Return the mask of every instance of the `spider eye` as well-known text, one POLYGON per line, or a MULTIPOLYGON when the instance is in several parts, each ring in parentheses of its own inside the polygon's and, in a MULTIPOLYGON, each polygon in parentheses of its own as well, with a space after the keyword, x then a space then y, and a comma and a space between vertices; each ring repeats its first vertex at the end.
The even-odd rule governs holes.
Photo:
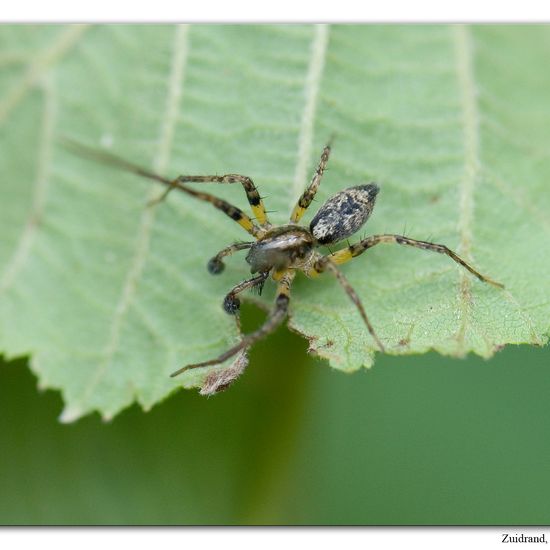
POLYGON ((340 241, 352 235, 362 227, 372 212, 379 189, 377 185, 373 183, 345 189, 328 200, 319 210, 310 224, 310 230, 319 243, 328 244, 340 241))

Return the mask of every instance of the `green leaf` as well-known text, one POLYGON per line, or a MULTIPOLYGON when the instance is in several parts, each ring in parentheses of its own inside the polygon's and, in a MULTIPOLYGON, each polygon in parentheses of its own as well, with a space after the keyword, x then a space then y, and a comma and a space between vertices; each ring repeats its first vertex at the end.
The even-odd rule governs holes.
MULTIPOLYGON (((209 369, 190 371, 172 380, 168 374, 185 364, 213 358, 237 340, 237 326, 219 307, 227 290, 249 273, 242 256, 231 258, 222 276, 210 277, 205 262, 228 243, 248 237, 239 226, 207 205, 175 192, 159 206, 147 209, 146 202, 162 193, 158 185, 70 154, 59 143, 62 135, 110 151, 170 177, 182 173, 242 173, 252 177, 265 197, 272 222, 284 224, 331 134, 336 137, 329 165, 316 200, 304 218, 306 224, 323 201, 342 188, 374 180, 381 186, 376 208, 365 229, 370 234, 393 232, 448 245, 485 274, 505 284, 503 291, 480 282, 445 256, 397 246, 379 246, 342 268, 359 295, 389 354, 423 353, 430 348, 456 357, 471 352, 488 357, 505 344, 545 343, 549 330, 550 202, 547 181, 550 176, 549 27, 377 26, 113 26, 1 27, 0 32, 0 164, 2 175, 0 266, 0 346, 10 356, 29 354, 41 386, 61 389, 66 405, 62 418, 69 421, 95 409, 108 419, 136 399, 146 410, 180 386, 201 386, 209 369)), ((310 338, 311 349, 344 371, 371 365, 376 348, 353 305, 329 274, 315 281, 298 276, 293 288, 289 326, 310 338)), ((210 185, 207 189, 245 209, 247 205, 241 188, 210 185)), ((274 291, 267 289, 261 303, 268 305, 274 291)))

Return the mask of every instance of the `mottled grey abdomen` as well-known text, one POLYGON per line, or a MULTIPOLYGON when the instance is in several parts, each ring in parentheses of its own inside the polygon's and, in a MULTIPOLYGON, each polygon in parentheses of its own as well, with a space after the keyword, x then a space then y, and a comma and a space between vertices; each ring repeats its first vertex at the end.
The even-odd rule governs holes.
POLYGON ((326 244, 337 242, 351 236, 363 226, 372 212, 379 189, 375 183, 351 187, 340 192, 331 198, 322 206, 313 219, 310 225, 310 230, 319 243, 326 244))

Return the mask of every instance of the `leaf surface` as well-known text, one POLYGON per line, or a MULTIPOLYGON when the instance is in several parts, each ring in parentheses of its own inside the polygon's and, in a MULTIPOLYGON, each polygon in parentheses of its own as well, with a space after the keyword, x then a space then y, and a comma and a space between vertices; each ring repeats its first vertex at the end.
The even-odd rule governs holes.
MULTIPOLYGON (((362 300, 375 328, 390 354, 422 353, 430 349, 457 356, 471 352, 488 357, 505 344, 545 343, 549 329, 550 261, 550 105, 548 101, 550 33, 549 27, 377 26, 108 26, 1 27, 0 32, 0 163, 3 190, 0 208, 0 347, 10 356, 29 354, 41 386, 61 389, 66 405, 62 418, 68 422, 96 409, 107 419, 137 399, 146 410, 179 386, 201 386, 208 369, 191 371, 173 380, 167 375, 184 364, 215 357, 238 339, 237 328, 219 306, 228 289, 249 274, 242 255, 230 259, 222 276, 210 277, 205 262, 228 243, 249 237, 239 226, 207 205, 175 192, 157 208, 144 205, 163 191, 155 184, 69 154, 58 142, 62 135, 110 151, 170 177, 183 173, 239 173, 251 176, 264 196, 273 223, 285 223, 295 202, 311 176, 325 141, 336 135, 330 162, 315 202, 304 218, 306 224, 326 198, 346 187, 375 180, 381 188, 374 213, 362 234, 399 233, 448 245, 485 274, 507 285, 504 291, 483 284, 444 256, 398 246, 380 245, 342 268, 362 300)), ((326 274, 315 282, 299 276, 294 284, 289 325, 310 339, 312 350, 346 372, 371 365, 376 348, 358 314, 334 279, 326 274)), ((209 185, 207 189, 246 210, 248 204, 240 187, 209 185)), ((274 291, 267 288, 261 303, 268 305, 274 291)))

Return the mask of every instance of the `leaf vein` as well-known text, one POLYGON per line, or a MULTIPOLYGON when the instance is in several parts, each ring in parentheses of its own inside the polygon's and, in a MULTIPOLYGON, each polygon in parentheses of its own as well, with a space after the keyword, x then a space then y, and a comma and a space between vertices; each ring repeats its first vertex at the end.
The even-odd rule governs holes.
POLYGON ((37 227, 44 212, 48 183, 49 169, 51 161, 51 147, 57 111, 56 101, 52 82, 49 78, 44 81, 43 91, 44 101, 41 136, 38 154, 37 171, 31 202, 30 211, 17 244, 0 280, 0 294, 4 293, 12 285, 28 257, 36 231, 37 227))
MULTIPOLYGON (((130 307, 134 299, 138 284, 145 265, 149 249, 151 235, 155 214, 155 208, 145 208, 141 216, 136 242, 134 257, 124 282, 120 297, 115 309, 106 344, 103 351, 103 359, 88 386, 82 401, 86 401, 105 374, 119 345, 120 337, 123 325, 130 307)), ((185 72, 188 56, 188 27, 184 25, 176 27, 170 76, 168 87, 165 113, 162 120, 159 143, 159 149, 154 162, 154 170, 161 173, 166 169, 168 162, 173 139, 174 125, 177 119, 176 115, 185 79, 185 72)), ((158 192, 156 188, 152 187, 149 195, 152 199, 158 192)))
POLYGON ((291 195, 290 208, 292 208, 304 186, 311 154, 315 115, 320 86, 323 73, 329 38, 329 26, 323 24, 316 25, 311 48, 311 55, 305 85, 305 102, 301 120, 298 142, 298 153, 293 182, 290 189, 291 195))
MULTIPOLYGON (((464 25, 452 26, 455 54, 456 66, 462 115, 464 148, 463 171, 459 186, 459 218, 458 222, 460 239, 459 246, 460 253, 467 261, 471 261, 472 229, 474 210, 474 188, 479 170, 479 116, 476 98, 476 91, 473 62, 473 49, 472 40, 469 28, 464 25)), ((471 281, 468 275, 461 271, 459 277, 459 301, 461 309, 461 325, 457 334, 458 345, 463 349, 465 335, 469 318, 469 310, 471 303, 471 281)))
POLYGON ((4 122, 12 110, 19 104, 31 87, 41 80, 43 76, 50 67, 61 58, 76 44, 88 27, 87 25, 72 25, 59 34, 53 44, 40 55, 29 65, 24 75, 0 102, 0 126, 4 122))

